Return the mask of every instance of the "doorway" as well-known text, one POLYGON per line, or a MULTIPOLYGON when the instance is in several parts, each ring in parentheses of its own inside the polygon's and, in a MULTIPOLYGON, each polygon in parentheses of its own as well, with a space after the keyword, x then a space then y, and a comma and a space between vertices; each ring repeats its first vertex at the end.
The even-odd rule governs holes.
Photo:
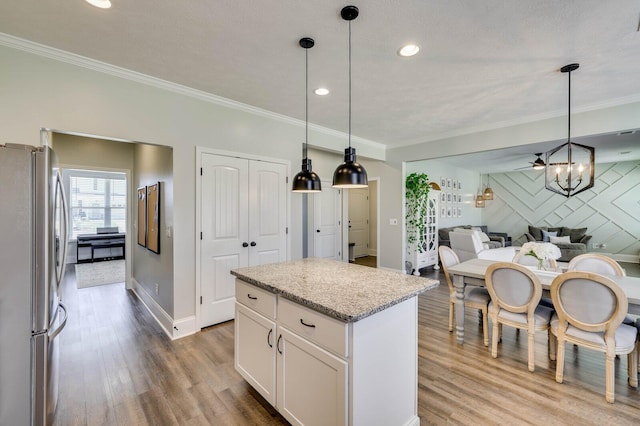
POLYGON ((349 260, 357 264, 373 267, 378 267, 378 213, 379 205, 378 201, 379 187, 379 182, 377 178, 370 178, 368 188, 356 189, 352 189, 348 191, 348 238, 350 254, 349 260))

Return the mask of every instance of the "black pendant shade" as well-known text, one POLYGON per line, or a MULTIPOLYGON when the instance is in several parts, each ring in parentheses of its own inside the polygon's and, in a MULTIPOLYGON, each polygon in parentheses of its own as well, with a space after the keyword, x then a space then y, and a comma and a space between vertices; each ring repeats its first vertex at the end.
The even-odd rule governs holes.
POLYGON ((356 162, 355 148, 346 148, 345 153, 344 162, 338 166, 334 173, 333 180, 333 187, 340 188, 363 188, 368 187, 367 173, 363 166, 356 162))
POLYGON ((294 176, 292 184, 292 192, 321 192, 321 181, 318 175, 312 171, 312 160, 307 158, 308 130, 308 49, 314 46, 314 40, 310 38, 306 37, 299 40, 299 45, 305 49, 305 142, 303 146, 303 155, 301 171, 294 176))
POLYGON ((345 149, 344 162, 338 166, 333 175, 333 187, 338 188, 363 188, 368 187, 368 180, 367 173, 364 167, 356 162, 356 155, 355 148, 351 147, 351 78, 351 21, 357 18, 359 11, 356 6, 346 6, 341 11, 341 18, 349 22, 349 115, 349 147, 345 149))
POLYGON ((318 175, 312 171, 311 159, 305 158, 302 161, 302 170, 296 174, 293 179, 292 188, 293 192, 321 192, 321 181, 318 175))

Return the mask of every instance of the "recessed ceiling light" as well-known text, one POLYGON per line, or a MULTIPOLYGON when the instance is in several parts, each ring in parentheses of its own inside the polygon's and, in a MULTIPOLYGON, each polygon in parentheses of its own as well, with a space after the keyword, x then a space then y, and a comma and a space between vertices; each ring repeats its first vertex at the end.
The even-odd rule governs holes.
POLYGON ((85 0, 85 1, 94 6, 99 8, 106 9, 111 8, 112 5, 110 0, 85 0))
POLYGON ((324 88, 319 88, 314 91, 315 94, 320 96, 324 96, 330 93, 328 89, 324 88))
POLYGON ((420 49, 417 45, 410 44, 404 46, 398 50, 398 54, 401 56, 406 57, 412 56, 418 53, 420 49))

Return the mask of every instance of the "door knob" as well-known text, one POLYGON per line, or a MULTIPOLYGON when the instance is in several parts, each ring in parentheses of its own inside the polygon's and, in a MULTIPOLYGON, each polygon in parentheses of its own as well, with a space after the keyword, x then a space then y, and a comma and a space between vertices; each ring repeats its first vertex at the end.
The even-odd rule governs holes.
POLYGON ((248 247, 249 244, 247 242, 243 242, 242 245, 242 247, 246 247, 244 248, 248 247))
POLYGON ((253 247, 257 246, 256 245, 256 242, 253 241, 249 244, 253 247))

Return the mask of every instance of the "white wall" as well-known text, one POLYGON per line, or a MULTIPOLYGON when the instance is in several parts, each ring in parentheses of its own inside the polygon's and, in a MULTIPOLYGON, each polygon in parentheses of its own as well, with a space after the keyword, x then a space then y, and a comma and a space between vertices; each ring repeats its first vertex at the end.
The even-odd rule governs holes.
POLYGON ((457 225, 482 225, 482 208, 475 208, 475 196, 480 189, 480 175, 476 172, 451 166, 440 160, 435 159, 405 163, 405 172, 407 175, 413 173, 426 173, 429 177, 430 181, 440 183, 441 178, 456 180, 462 183, 462 190, 454 190, 451 188, 441 188, 443 193, 459 194, 462 195, 462 203, 444 202, 446 203, 439 202, 439 211, 442 207, 453 208, 462 208, 462 218, 445 217, 439 216, 439 220, 438 224, 439 228, 449 227, 457 225))

